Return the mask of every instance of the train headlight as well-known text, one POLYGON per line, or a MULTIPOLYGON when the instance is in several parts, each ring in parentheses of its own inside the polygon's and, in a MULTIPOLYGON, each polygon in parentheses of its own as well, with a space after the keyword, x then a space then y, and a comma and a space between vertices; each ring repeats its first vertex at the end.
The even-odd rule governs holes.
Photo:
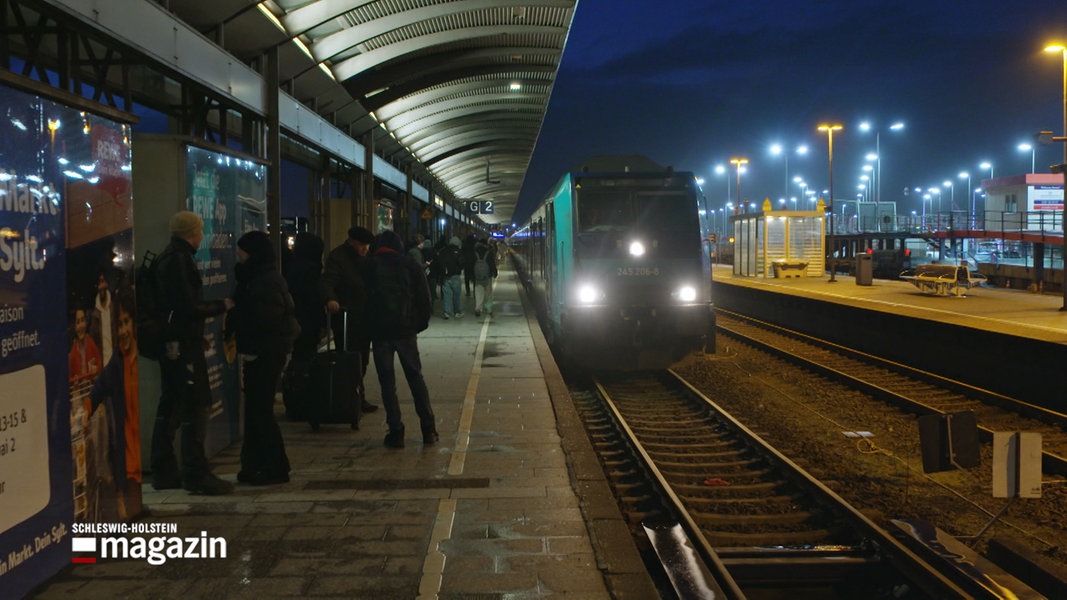
POLYGON ((645 247, 643 243, 639 241, 632 241, 629 246, 629 254, 635 257, 639 257, 644 255, 646 251, 645 247))
POLYGON ((694 302, 697 298, 697 291, 695 287, 687 285, 685 285, 677 289, 676 294, 677 299, 684 302, 694 302))
POLYGON ((595 302, 602 297, 601 291, 593 285, 586 284, 579 286, 577 296, 579 303, 584 304, 590 304, 595 302))

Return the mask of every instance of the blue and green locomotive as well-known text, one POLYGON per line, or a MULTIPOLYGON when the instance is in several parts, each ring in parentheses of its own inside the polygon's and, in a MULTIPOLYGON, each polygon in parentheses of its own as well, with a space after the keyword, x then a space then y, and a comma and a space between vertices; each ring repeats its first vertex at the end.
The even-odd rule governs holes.
POLYGON ((666 169, 629 157, 565 174, 548 197, 534 210, 529 221, 511 237, 511 247, 517 268, 537 306, 545 334, 566 363, 595 368, 662 368, 687 351, 699 348, 714 350, 714 315, 711 297, 711 263, 702 194, 693 174, 666 169))

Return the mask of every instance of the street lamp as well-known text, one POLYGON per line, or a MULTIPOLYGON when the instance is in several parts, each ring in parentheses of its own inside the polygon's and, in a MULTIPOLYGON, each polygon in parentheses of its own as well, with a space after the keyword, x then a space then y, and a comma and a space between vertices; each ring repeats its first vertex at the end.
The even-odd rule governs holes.
POLYGON ((990 173, 989 179, 992 179, 994 174, 994 168, 991 162, 986 161, 979 164, 979 167, 985 169, 989 169, 990 173))
POLYGON ((1018 151, 1024 152, 1029 151, 1031 154, 1031 172, 1032 174, 1036 172, 1036 147, 1030 144, 1026 143, 1020 143, 1017 147, 1018 151))
MULTIPOLYGON (((726 175, 726 167, 721 164, 715 166, 714 172, 718 175, 726 175)), ((725 176, 727 187, 726 201, 729 202, 731 198, 730 177, 725 176)))
POLYGON ((742 166, 748 164, 748 158, 732 158, 729 162, 736 166, 736 179, 737 201, 736 206, 743 207, 741 199, 741 178, 742 166))
POLYGON ((817 128, 818 131, 826 132, 828 141, 829 184, 829 206, 830 216, 829 220, 830 236, 830 250, 831 270, 829 282, 836 282, 835 274, 836 268, 836 250, 834 246, 834 206, 833 183, 833 132, 842 130, 843 126, 839 124, 820 124, 817 128))
MULTIPOLYGON (((880 136, 880 131, 876 129, 876 149, 875 153, 876 157, 875 190, 875 202, 880 204, 881 198, 880 190, 882 180, 881 167, 880 136)), ((904 122, 895 122, 889 126, 889 130, 894 131, 902 130, 904 127, 904 122)), ((869 122, 861 122, 859 126, 862 131, 869 131, 872 127, 869 122)))
MULTIPOLYGON (((1061 166, 1064 179, 1064 203, 1063 222, 1067 222, 1067 46, 1060 44, 1052 44, 1045 48, 1045 52, 1057 52, 1061 53, 1063 64, 1063 89, 1062 93, 1063 103, 1063 125, 1064 147, 1063 162, 1061 166)), ((1062 311, 1067 311, 1067 281, 1063 286, 1063 304, 1060 309, 1062 311)), ((1067 257, 1067 235, 1065 235, 1063 253, 1067 257)), ((1064 271, 1067 272, 1067 266, 1064 271)))
POLYGON ((962 179, 966 178, 967 182, 968 205, 970 208, 970 230, 974 230, 974 207, 973 198, 971 190, 971 177, 968 171, 958 173, 958 177, 962 179))
MULTIPOLYGON (((775 143, 770 148, 771 155, 783 155, 784 159, 785 177, 785 184, 784 193, 788 196, 789 181, 788 158, 789 154, 781 144, 775 143)), ((800 145, 794 151, 799 155, 805 155, 808 151, 808 147, 805 145, 800 145)))

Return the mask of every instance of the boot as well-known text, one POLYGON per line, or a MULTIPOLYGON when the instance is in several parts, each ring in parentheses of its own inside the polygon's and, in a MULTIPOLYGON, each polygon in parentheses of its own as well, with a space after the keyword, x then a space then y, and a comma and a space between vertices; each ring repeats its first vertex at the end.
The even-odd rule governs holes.
POLYGON ((439 440, 439 434, 433 426, 428 428, 424 427, 422 430, 423 438, 424 445, 432 445, 439 440))
POLYGON ((404 437, 404 429, 399 429, 397 430, 390 430, 390 431, 385 438, 384 443, 386 447, 393 448, 404 448, 405 444, 404 437))
POLYGON ((186 477, 183 483, 186 490, 193 494, 210 495, 224 495, 233 492, 233 485, 229 482, 221 479, 209 472, 186 477))

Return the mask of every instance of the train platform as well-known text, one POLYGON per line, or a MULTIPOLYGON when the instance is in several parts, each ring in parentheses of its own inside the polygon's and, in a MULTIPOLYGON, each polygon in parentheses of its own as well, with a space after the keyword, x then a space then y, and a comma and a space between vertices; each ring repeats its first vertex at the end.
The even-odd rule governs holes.
MULTIPOLYGON (((375 599, 646 598, 658 596, 634 545, 560 376, 513 271, 503 266, 495 287, 496 305, 492 317, 476 317, 469 308, 462 319, 442 320, 439 307, 429 329, 419 336, 420 351, 441 438, 437 445, 423 446, 407 383, 398 384, 407 433, 405 449, 386 449, 383 410, 365 415, 359 432, 337 424, 313 433, 306 423, 286 421, 277 408, 293 471, 289 484, 260 487, 238 484, 233 495, 209 497, 143 486, 146 513, 138 523, 172 525, 180 536, 224 538, 226 557, 169 559, 157 566, 142 560, 99 559, 95 564, 73 564, 35 591, 33 598, 371 598, 375 599)), ((212 459, 217 475, 235 482, 239 464, 239 442, 212 459)), ((373 364, 366 379, 369 401, 381 405, 373 364)))
POLYGON ((731 265, 715 265, 712 278, 716 283, 756 288, 771 292, 800 296, 822 301, 848 305, 872 311, 877 311, 1048 342, 1067 345, 1067 311, 1059 310, 1065 304, 1062 295, 1037 294, 1022 290, 998 288, 985 285, 971 289, 962 297, 925 294, 909 282, 874 278, 871 285, 857 285, 855 277, 838 274, 835 283, 830 283, 828 274, 822 277, 771 278, 733 276, 731 265))

